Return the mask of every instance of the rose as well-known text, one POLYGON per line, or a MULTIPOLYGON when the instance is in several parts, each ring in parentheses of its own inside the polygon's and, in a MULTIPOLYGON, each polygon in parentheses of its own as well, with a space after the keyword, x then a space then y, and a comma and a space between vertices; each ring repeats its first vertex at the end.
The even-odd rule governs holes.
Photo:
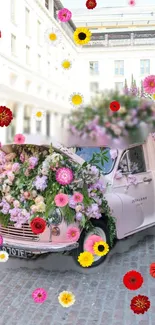
POLYGON ((21 203, 17 200, 16 199, 13 203, 13 204, 15 208, 19 208, 20 204, 21 203))
POLYGON ((39 196, 35 198, 35 204, 37 205, 43 203, 44 199, 43 196, 39 196))

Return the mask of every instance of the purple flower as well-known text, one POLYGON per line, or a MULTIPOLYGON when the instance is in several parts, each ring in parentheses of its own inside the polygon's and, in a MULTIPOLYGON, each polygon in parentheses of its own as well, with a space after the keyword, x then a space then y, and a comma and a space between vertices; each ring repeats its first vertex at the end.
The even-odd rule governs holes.
POLYGON ((77 212, 79 213, 76 213, 76 219, 77 221, 81 221, 82 217, 83 216, 81 212, 77 212))
POLYGON ((102 216, 100 212, 98 204, 94 203, 92 205, 88 207, 86 213, 89 218, 94 218, 98 219, 102 216))
POLYGON ((20 168, 20 164, 18 163, 14 163, 12 166, 12 172, 18 172, 20 168))
POLYGON ((34 169, 34 168, 38 163, 38 158, 36 157, 31 157, 28 159, 29 165, 29 169, 34 169))
POLYGON ((3 164, 1 165, 5 164, 5 158, 6 154, 2 151, 0 151, 0 164, 3 164))
POLYGON ((0 208, 1 206, 2 208, 1 212, 6 215, 7 214, 8 214, 10 207, 10 206, 5 199, 3 199, 0 204, 0 208))
POLYGON ((9 210, 10 216, 10 220, 16 223, 13 225, 17 228, 21 228, 23 226, 21 225, 25 223, 29 220, 30 216, 30 212, 29 214, 24 208, 23 210, 19 208, 14 208, 9 210))
POLYGON ((99 169, 95 166, 91 166, 91 171, 94 175, 98 175, 99 173, 99 169))
POLYGON ((100 180, 98 181, 94 184, 90 185, 88 189, 88 192, 91 193, 91 191, 96 190, 98 190, 103 193, 105 191, 105 187, 101 181, 100 180))
POLYGON ((77 204, 74 200, 73 197, 70 197, 69 199, 69 203, 68 204, 70 208, 75 209, 75 208, 77 204))
POLYGON ((35 183, 33 183, 37 190, 44 191, 47 186, 47 176, 40 176, 42 177, 38 176, 37 176, 35 181, 33 182, 35 183))

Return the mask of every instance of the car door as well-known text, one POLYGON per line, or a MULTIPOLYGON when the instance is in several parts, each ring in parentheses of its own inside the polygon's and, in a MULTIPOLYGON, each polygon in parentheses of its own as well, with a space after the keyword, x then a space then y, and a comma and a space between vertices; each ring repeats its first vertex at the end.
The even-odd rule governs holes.
POLYGON ((144 152, 144 145, 138 145, 130 148, 124 152, 120 160, 113 184, 113 191, 118 194, 123 202, 123 220, 121 220, 121 231, 124 231, 124 235, 125 234, 139 230, 148 226, 155 222, 154 209, 154 195, 153 176, 151 170, 148 169, 146 162, 146 158, 144 152))

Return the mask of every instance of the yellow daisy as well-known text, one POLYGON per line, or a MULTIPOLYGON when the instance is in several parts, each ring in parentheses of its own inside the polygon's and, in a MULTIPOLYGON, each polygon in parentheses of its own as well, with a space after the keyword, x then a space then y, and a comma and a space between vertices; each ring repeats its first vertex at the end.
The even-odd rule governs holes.
POLYGON ((59 30, 54 28, 52 28, 47 30, 46 29, 45 36, 45 37, 47 41, 50 45, 52 45, 56 46, 57 44, 61 42, 62 36, 59 30))
POLYGON ((81 106, 83 103, 83 96, 79 93, 73 93, 70 97, 70 101, 72 105, 78 107, 76 106, 81 106))
POLYGON ((99 256, 103 256, 107 254, 109 251, 109 246, 106 242, 102 241, 98 241, 100 242, 96 242, 93 247, 93 248, 95 255, 99 256))
POLYGON ((5 251, 0 251, 0 262, 6 262, 9 258, 9 254, 5 251))
POLYGON ((60 293, 58 297, 58 300, 61 305, 66 308, 67 308, 71 306, 75 303, 75 296, 71 293, 73 292, 66 291, 64 291, 60 293))
POLYGON ((155 94, 152 95, 153 100, 155 100, 155 94))
POLYGON ((74 42, 79 45, 84 45, 88 43, 89 43, 89 42, 91 39, 91 33, 89 29, 85 27, 80 27, 76 29, 73 35, 74 42))
POLYGON ((78 260, 79 264, 83 267, 87 267, 91 266, 94 261, 94 259, 93 255, 89 252, 82 252, 84 253, 80 253, 79 257, 78 255, 78 260))
POLYGON ((45 114, 45 112, 44 111, 39 109, 38 111, 37 109, 33 115, 34 117, 37 121, 40 121, 44 118, 45 114))
POLYGON ((66 60, 62 61, 61 65, 63 69, 68 70, 71 68, 72 64, 70 60, 66 60))

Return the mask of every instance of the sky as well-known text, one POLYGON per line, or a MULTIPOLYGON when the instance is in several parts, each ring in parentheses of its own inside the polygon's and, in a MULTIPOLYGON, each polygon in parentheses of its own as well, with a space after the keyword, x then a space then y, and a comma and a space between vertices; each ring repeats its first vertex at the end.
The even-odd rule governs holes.
MULTIPOLYGON (((128 0, 97 0, 97 6, 98 8, 101 7, 103 8, 104 6, 107 7, 128 6, 128 0)), ((86 8, 85 4, 86 2, 86 0, 61 0, 63 6, 69 9, 86 8)), ((134 0, 136 1, 136 5, 138 6, 143 5, 141 6, 154 5, 155 7, 155 0, 134 0)))

